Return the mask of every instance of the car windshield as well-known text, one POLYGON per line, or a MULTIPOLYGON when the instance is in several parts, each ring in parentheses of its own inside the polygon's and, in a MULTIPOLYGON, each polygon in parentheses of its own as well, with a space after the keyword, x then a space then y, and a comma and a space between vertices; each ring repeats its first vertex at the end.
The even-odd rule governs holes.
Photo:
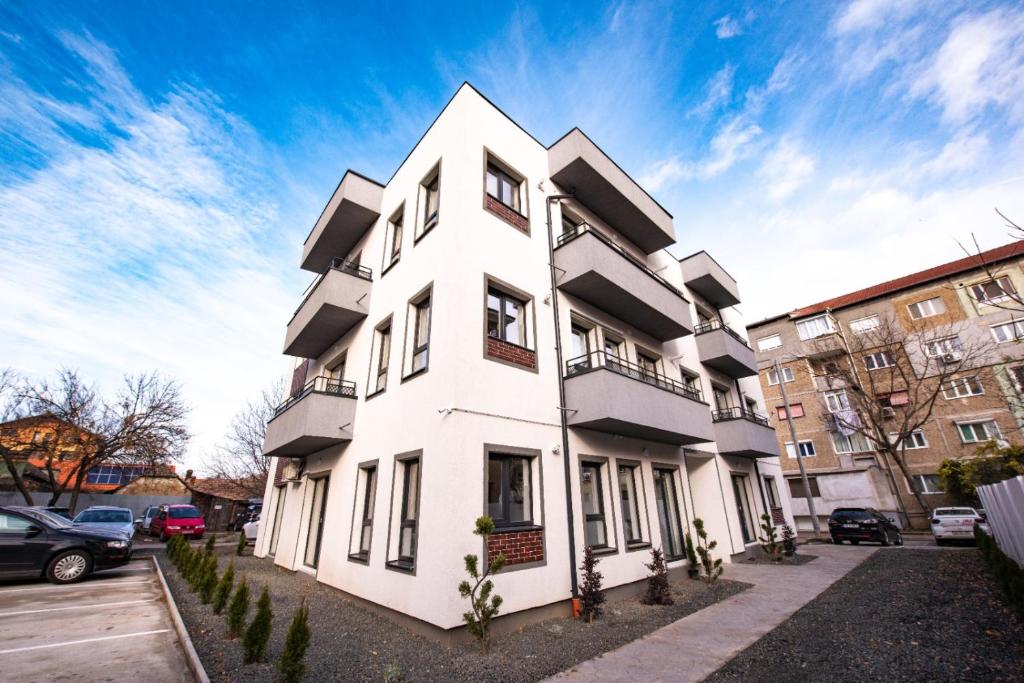
POLYGON ((69 528, 72 524, 65 518, 49 511, 37 509, 21 509, 22 513, 44 523, 53 528, 69 528))
POLYGON ((132 523, 132 516, 130 510, 86 510, 79 514, 73 522, 77 523, 132 523))
POLYGON ((977 516, 975 510, 968 508, 939 508, 934 511, 935 516, 977 516))
POLYGON ((190 506, 185 506, 181 507, 173 507, 168 509, 168 516, 174 519, 197 518, 201 516, 201 515, 197 508, 190 506))
POLYGON ((861 520, 870 519, 871 517, 870 513, 865 510, 837 510, 832 513, 832 517, 838 520, 861 520))

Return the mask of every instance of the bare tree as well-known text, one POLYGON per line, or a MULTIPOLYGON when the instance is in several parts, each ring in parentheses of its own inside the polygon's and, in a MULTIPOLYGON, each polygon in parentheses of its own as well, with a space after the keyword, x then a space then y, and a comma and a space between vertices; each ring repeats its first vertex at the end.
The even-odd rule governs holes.
MULTIPOLYGON (((927 321, 909 321, 902 323, 890 317, 880 316, 876 327, 852 333, 838 326, 835 334, 815 341, 818 373, 835 393, 830 398, 829 412, 823 417, 827 429, 851 438, 857 434, 885 458, 887 469, 894 464, 907 482, 913 481, 906 459, 906 444, 932 418, 938 399, 953 382, 980 381, 973 372, 991 362, 993 344, 989 337, 974 333, 968 325, 953 323, 926 325, 927 321)), ((930 513, 930 507, 915 486, 910 487, 921 510, 930 513)), ((893 482, 896 495, 904 509, 900 487, 893 482)))
POLYGON ((250 492, 252 497, 262 497, 269 473, 269 460, 262 452, 267 423, 273 418, 276 410, 284 398, 284 384, 280 381, 261 392, 260 396, 250 401, 233 417, 224 441, 216 446, 214 451, 205 458, 204 466, 209 476, 234 482, 238 488, 250 492))
MULTIPOLYGON (((6 471, 14 486, 23 497, 28 505, 33 505, 33 499, 23 479, 23 472, 18 467, 19 463, 27 461, 23 451, 31 444, 25 444, 20 431, 12 427, 6 427, 0 438, 0 456, 6 471)), ((6 425, 12 423, 22 417, 21 411, 22 403, 17 389, 20 379, 14 371, 9 368, 0 369, 0 421, 6 425)))

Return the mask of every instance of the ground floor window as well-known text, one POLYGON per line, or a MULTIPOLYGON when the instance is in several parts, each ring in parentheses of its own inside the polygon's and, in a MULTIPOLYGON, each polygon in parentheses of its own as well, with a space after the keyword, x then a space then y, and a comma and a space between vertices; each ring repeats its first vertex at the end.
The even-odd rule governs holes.
POLYGON ((664 468, 654 468, 655 498, 664 553, 667 559, 677 559, 683 556, 682 532, 676 488, 676 470, 664 468))
POLYGON ((355 548, 350 547, 350 558, 367 562, 369 557, 372 535, 374 514, 376 502, 377 476, 377 464, 360 465, 356 493, 356 513, 358 521, 358 530, 350 544, 358 542, 355 548))
POLYGON ((918 475, 913 475, 913 485, 915 490, 923 494, 940 494, 944 493, 940 476, 936 474, 920 474, 918 475))
POLYGON ((399 562, 412 567, 415 561, 418 514, 419 486, 420 471, 418 458, 402 462, 403 477, 398 556, 399 562))
POLYGON ((326 506, 329 477, 320 477, 312 481, 313 491, 304 559, 304 563, 313 569, 318 566, 326 506))
POLYGON ((490 453, 488 458, 487 505, 488 514, 498 527, 502 527, 532 524, 532 496, 531 459, 525 456, 497 453, 490 453))
POLYGON ((275 487, 276 495, 276 502, 274 512, 274 516, 271 529, 271 534, 269 550, 270 555, 276 554, 277 547, 279 539, 287 492, 287 485, 275 487))
POLYGON ((780 507, 779 502, 779 496, 775 478, 770 476, 763 477, 767 499, 770 507, 772 508, 776 508, 780 507))
POLYGON ((748 485, 749 479, 747 475, 733 474, 731 477, 736 505, 744 544, 753 543, 754 537, 752 510, 748 494, 748 485))
MULTIPOLYGON (((792 478, 787 480, 790 488, 791 497, 796 498, 805 498, 806 496, 802 478, 792 478)), ((810 493, 812 497, 820 497, 820 491, 816 477, 807 477, 810 493)))
POLYGON ((641 522, 637 492, 637 480, 638 465, 618 465, 618 484, 622 511, 624 539, 627 546, 644 543, 641 522))
POLYGON ((584 518, 584 537, 586 545, 595 548, 608 548, 607 528, 605 518, 603 488, 601 480, 601 464, 593 462, 582 462, 581 467, 581 499, 584 518))

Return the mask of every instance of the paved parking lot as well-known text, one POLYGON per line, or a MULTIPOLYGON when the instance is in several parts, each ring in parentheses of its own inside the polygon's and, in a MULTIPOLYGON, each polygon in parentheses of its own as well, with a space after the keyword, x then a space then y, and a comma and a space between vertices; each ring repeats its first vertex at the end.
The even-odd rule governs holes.
POLYGON ((194 680, 175 632, 159 581, 149 559, 142 559, 117 569, 96 573, 80 583, 60 587, 43 581, 0 582, 0 679, 25 683, 46 681, 111 682, 144 680, 148 683, 190 683, 194 680))

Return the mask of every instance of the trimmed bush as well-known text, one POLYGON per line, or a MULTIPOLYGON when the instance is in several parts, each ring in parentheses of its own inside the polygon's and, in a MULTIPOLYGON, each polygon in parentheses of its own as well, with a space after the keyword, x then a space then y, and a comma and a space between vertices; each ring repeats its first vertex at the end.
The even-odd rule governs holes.
POLYGON ((758 536, 758 541, 761 548, 770 559, 774 562, 782 562, 782 545, 779 541, 776 529, 772 519, 768 512, 761 515, 761 522, 760 527, 765 536, 758 536))
POLYGON ((238 542, 236 548, 236 556, 243 556, 247 545, 247 540, 244 531, 239 533, 239 537, 238 542))
MULTIPOLYGON (((469 598, 471 603, 471 611, 464 612, 463 617, 469 633, 478 639, 485 653, 489 650, 489 625, 492 618, 498 614, 502 599, 499 595, 492 595, 493 584, 489 576, 501 570, 507 560, 503 554, 499 554, 490 562, 485 555, 483 573, 479 569, 479 558, 473 554, 469 554, 464 557, 465 568, 474 583, 464 579, 457 587, 462 598, 469 598)), ((473 533, 483 538, 485 553, 489 536, 494 533, 495 527, 493 520, 488 516, 481 516, 476 521, 473 533)))
POLYGON ((217 556, 211 553, 205 556, 200 578, 198 582, 199 586, 199 593, 202 604, 208 604, 212 601, 214 593, 218 583, 218 578, 217 574, 218 562, 217 556))
POLYGON ((250 594, 246 580, 243 576, 229 604, 227 618, 229 637, 234 638, 238 637, 244 630, 247 613, 249 608, 250 594))
POLYGON ((244 662, 247 664, 264 661, 266 657, 266 650, 272 628, 272 618, 271 601, 267 587, 264 587, 257 603, 256 613, 253 620, 245 632, 243 639, 244 662))
POLYGON ((603 611, 602 605, 606 599, 601 587, 603 575, 595 569, 600 560, 594 556, 592 547, 588 545, 585 549, 584 558, 581 567, 582 573, 582 584, 580 590, 580 608, 581 616, 585 618, 591 623, 595 618, 599 618, 603 611))
POLYGON ((647 589, 641 601, 645 604, 652 605, 673 605, 675 600, 672 596, 668 576, 668 571, 663 552, 660 548, 651 548, 651 562, 644 565, 651 573, 647 580, 647 589))
POLYGON ((205 552, 211 554, 214 552, 214 547, 216 540, 216 534, 210 534, 208 537, 204 547, 205 552))
POLYGON ((306 672, 304 657, 310 643, 311 636, 308 621, 308 610, 304 598, 295 614, 287 632, 283 651, 278 661, 279 680, 283 683, 298 683, 306 672))
POLYGON ((213 609, 215 614, 221 614, 227 605, 233 586, 235 572, 234 569, 233 560, 230 560, 228 565, 224 573, 217 584, 213 596, 213 609))
POLYGON ((686 531, 684 545, 687 562, 687 571, 689 578, 694 579, 698 577, 700 572, 696 553, 694 547, 691 534, 686 531))
POLYGON ((1012 608, 1024 619, 1024 569, 1001 550, 993 537, 983 532, 978 524, 974 526, 974 535, 978 548, 993 574, 1006 593, 1012 608))
POLYGON ((704 526, 703 520, 699 518, 694 518, 693 523, 697 537, 697 543, 696 552, 699 557, 704 574, 704 580, 710 585, 714 583, 723 573, 722 562, 722 558, 714 559, 710 552, 717 547, 717 541, 710 540, 704 526))
POLYGON ((796 535, 788 523, 783 525, 782 538, 783 554, 788 557, 790 557, 796 554, 797 547, 796 542, 796 535))

